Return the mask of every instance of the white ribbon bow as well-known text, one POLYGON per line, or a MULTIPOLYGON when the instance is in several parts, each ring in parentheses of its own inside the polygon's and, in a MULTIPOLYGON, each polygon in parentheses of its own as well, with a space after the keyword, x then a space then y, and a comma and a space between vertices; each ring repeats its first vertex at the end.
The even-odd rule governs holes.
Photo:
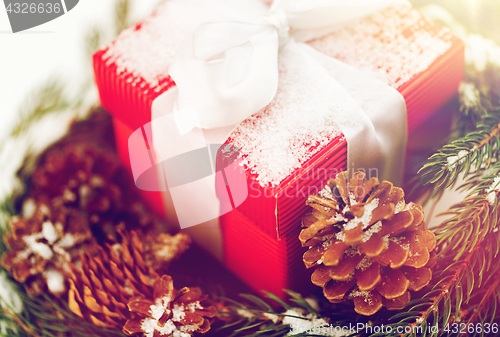
POLYGON ((278 50, 289 42, 290 38, 303 42, 320 37, 351 20, 363 17, 400 1, 394 0, 279 0, 273 3, 267 15, 263 18, 254 18, 246 22, 233 20, 205 23, 196 28, 193 34, 179 50, 170 67, 169 74, 177 85, 178 93, 175 109, 177 115, 189 126, 210 129, 235 125, 268 105, 276 94, 278 83, 278 50))

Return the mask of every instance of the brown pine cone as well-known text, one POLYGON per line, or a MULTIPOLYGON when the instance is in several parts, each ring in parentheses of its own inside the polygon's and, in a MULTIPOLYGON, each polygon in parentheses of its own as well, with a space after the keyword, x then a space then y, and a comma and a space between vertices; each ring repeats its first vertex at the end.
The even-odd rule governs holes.
POLYGON ((126 321, 135 317, 127 308, 128 302, 135 297, 152 298, 154 292, 153 285, 160 278, 155 269, 156 266, 167 266, 188 248, 191 239, 186 235, 180 233, 174 236, 167 234, 159 234, 154 241, 152 235, 146 236, 140 236, 134 231, 119 231, 117 239, 114 243, 106 243, 104 248, 100 247, 97 256, 86 255, 81 257, 81 266, 73 265, 68 298, 69 306, 72 312, 98 326, 111 328, 122 329, 126 321), (158 247, 163 242, 165 247, 158 247))
POLYGON ((121 243, 107 244, 105 248, 100 248, 99 253, 93 257, 86 254, 81 258, 81 266, 78 271, 76 266, 72 266, 72 275, 70 281, 70 288, 68 296, 68 302, 70 310, 77 315, 98 326, 110 328, 121 329, 127 320, 133 317, 127 307, 127 303, 135 296, 153 296, 153 284, 160 277, 152 268, 147 266, 143 258, 143 246, 136 233, 132 231, 128 233, 121 233, 121 243))
POLYGON ((10 232, 3 235, 3 239, 8 250, 2 255, 1 264, 12 276, 15 280, 23 284, 27 293, 31 296, 39 295, 47 288, 53 294, 59 296, 66 292, 66 280, 70 271, 69 264, 78 260, 79 253, 84 250, 90 252, 96 251, 96 245, 92 238, 92 234, 89 228, 86 216, 77 210, 64 208, 50 210, 46 204, 32 205, 34 209, 30 218, 12 217, 9 222, 10 232))
POLYGON ((346 172, 341 172, 317 195, 310 196, 306 202, 313 210, 304 216, 302 223, 304 228, 299 235, 302 245, 310 249, 303 254, 303 260, 307 268, 314 267, 315 269, 311 277, 313 284, 323 287, 323 293, 330 302, 341 302, 353 298, 356 312, 365 315, 373 315, 384 305, 389 309, 401 309, 410 299, 409 290, 418 291, 430 282, 432 274, 430 269, 435 261, 435 239, 433 233, 426 229, 423 220, 424 216, 421 206, 413 203, 405 204, 403 190, 386 181, 380 183, 376 177, 364 181, 365 174, 357 171, 348 184, 346 172))
POLYGON ((121 223, 125 224, 127 229, 164 227, 158 219, 148 211, 137 194, 132 180, 120 163, 116 153, 98 148, 94 145, 87 143, 71 143, 50 148, 40 159, 31 179, 31 185, 26 198, 28 202, 45 203, 52 208, 63 207, 78 209, 87 214, 89 224, 96 233, 103 232, 103 237, 114 234, 114 228, 121 223))
POLYGON ((185 287, 178 291, 174 289, 172 278, 168 275, 164 275, 154 283, 154 296, 135 298, 127 304, 130 311, 139 317, 135 319, 128 320, 123 328, 123 332, 128 335, 136 334, 140 334, 146 337, 172 336, 181 337, 188 337, 194 335, 192 333, 203 334, 209 331, 210 327, 210 318, 216 317, 217 311, 214 306, 205 306, 206 296, 202 296, 200 288, 191 288, 185 287))

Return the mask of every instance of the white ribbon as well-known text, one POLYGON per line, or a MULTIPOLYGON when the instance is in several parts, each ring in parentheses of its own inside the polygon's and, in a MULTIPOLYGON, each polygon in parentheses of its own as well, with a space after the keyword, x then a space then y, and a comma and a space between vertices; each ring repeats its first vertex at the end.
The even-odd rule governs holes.
MULTIPOLYGON (((156 164, 172 158, 177 155, 202 148, 207 144, 224 143, 230 133, 239 123, 268 105, 276 95, 280 81, 287 70, 304 72, 308 85, 320 78, 322 83, 311 89, 316 95, 316 100, 323 102, 325 111, 333 111, 332 105, 342 106, 342 113, 334 115, 335 122, 346 137, 348 144, 348 170, 377 168, 380 179, 389 179, 398 185, 402 177, 406 139, 406 110, 404 100, 396 90, 368 75, 320 53, 302 42, 325 35, 340 25, 398 2, 398 0, 292 0, 276 1, 265 16, 259 10, 240 12, 237 7, 259 2, 255 0, 225 1, 233 6, 221 6, 222 0, 169 0, 172 8, 192 7, 180 11, 189 12, 193 8, 200 8, 206 18, 180 46, 168 72, 178 86, 160 95, 152 104, 152 129, 156 164), (171 131, 174 123, 178 131, 171 131)), ((219 210, 213 199, 215 174, 192 184, 169 188, 181 227, 186 228, 214 218, 219 210)), ((207 226, 196 226, 202 246, 213 251, 220 257, 220 234, 217 224, 212 223, 207 226)), ((308 102, 301 102, 303 107, 306 111, 308 102)), ((191 17, 185 17, 187 26, 191 17)), ((196 239, 197 233, 189 231, 196 239)))

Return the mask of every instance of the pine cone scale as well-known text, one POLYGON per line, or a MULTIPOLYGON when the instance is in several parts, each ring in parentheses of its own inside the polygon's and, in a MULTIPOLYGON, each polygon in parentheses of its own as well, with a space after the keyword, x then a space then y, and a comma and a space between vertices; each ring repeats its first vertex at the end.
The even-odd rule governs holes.
MULTIPOLYGON (((125 280, 125 276, 124 272, 119 269, 117 265, 114 261, 109 261, 110 270, 112 275, 118 280, 122 282, 125 280)), ((111 279, 112 278, 110 275, 106 275, 107 277, 111 279)), ((104 268, 101 270, 105 270, 104 268)), ((107 272, 103 272, 104 274, 107 272)))
POLYGON ((371 218, 369 225, 375 224, 377 222, 381 220, 385 220, 391 218, 394 214, 395 208, 395 204, 393 203, 389 203, 387 204, 383 204, 373 210, 371 218))
POLYGON ((384 305, 390 310, 402 310, 406 303, 410 302, 411 297, 410 293, 407 291, 406 293, 399 297, 392 299, 384 299, 384 305))
POLYGON ((388 299, 393 299, 402 296, 407 290, 410 282, 399 269, 384 268, 381 273, 381 282, 377 284, 376 288, 380 293, 384 297, 388 299))
POLYGON ((323 255, 323 256, 322 260, 324 265, 329 266, 334 266, 338 265, 341 258, 344 252, 349 248, 348 244, 342 241, 338 240, 337 240, 330 244, 330 245, 323 255))
POLYGON ((311 277, 312 284, 323 287, 327 282, 331 280, 330 271, 329 272, 329 267, 322 265, 321 265, 315 269, 311 277))
POLYGON ((407 260, 409 255, 409 251, 393 241, 390 241, 387 249, 383 253, 378 256, 374 257, 374 260, 378 263, 383 266, 389 266, 392 268, 398 268, 405 264, 407 260))
POLYGON ((416 220, 414 216, 412 211, 408 212, 403 212, 395 214, 392 218, 387 220, 384 225, 380 233, 383 236, 389 235, 394 236, 398 235, 409 229, 407 228, 412 225, 416 220))
POLYGON ((95 313, 102 313, 102 309, 100 303, 99 305, 94 295, 94 293, 89 287, 85 286, 83 288, 84 291, 83 296, 83 301, 86 307, 95 313))
POLYGON ((363 259, 363 255, 357 254, 356 255, 350 256, 345 257, 342 264, 335 266, 329 267, 329 274, 331 279, 339 281, 346 281, 350 278, 351 274, 359 263, 363 259))
POLYGON ((311 249, 309 249, 305 252, 303 256, 303 260, 306 266, 306 268, 309 268, 315 265, 317 265, 317 262, 321 259, 323 255, 326 250, 322 245, 318 245, 318 246, 311 247, 311 249))
POLYGON ((402 240, 404 244, 409 246, 408 253, 408 258, 405 263, 406 267, 407 266, 418 268, 424 267, 430 259, 430 254, 428 249, 426 245, 424 245, 426 241, 421 241, 422 236, 419 236, 416 231, 410 233, 406 238, 402 240))
POLYGON ((323 287, 323 292, 326 298, 331 301, 341 301, 345 296, 348 291, 352 289, 356 282, 352 280, 350 281, 342 282, 331 280, 323 287))
POLYGON ((102 288, 95 288, 94 291, 95 296, 96 296, 99 301, 99 302, 103 304, 103 307, 107 307, 111 306, 111 301, 106 291, 102 288))
POLYGON ((409 285, 409 289, 414 290, 412 291, 417 291, 421 290, 424 286, 428 284, 432 277, 432 273, 431 269, 426 267, 420 268, 406 267, 405 265, 402 270, 406 278, 410 281, 409 285))
POLYGON ((360 223, 356 225, 356 227, 344 230, 342 234, 342 242, 350 246, 353 246, 358 244, 362 242, 363 236, 363 231, 362 224, 360 223))
POLYGON ((381 294, 375 289, 367 292, 356 291, 351 294, 355 297, 353 299, 355 306, 355 311, 360 314, 369 316, 374 314, 383 307, 383 302, 381 294))
POLYGON ((364 269, 360 268, 355 270, 355 276, 357 281, 357 285, 360 291, 369 291, 375 288, 376 285, 381 281, 380 266, 376 263, 373 263, 364 269))
POLYGON ((387 247, 387 245, 383 239, 383 238, 379 233, 375 233, 371 235, 369 240, 358 245, 358 249, 364 254, 369 257, 375 257, 380 255, 387 247))
POLYGON ((151 305, 155 304, 151 301, 143 298, 139 298, 132 301, 127 304, 129 310, 145 316, 150 318, 154 318, 151 315, 151 311, 150 309, 151 305))

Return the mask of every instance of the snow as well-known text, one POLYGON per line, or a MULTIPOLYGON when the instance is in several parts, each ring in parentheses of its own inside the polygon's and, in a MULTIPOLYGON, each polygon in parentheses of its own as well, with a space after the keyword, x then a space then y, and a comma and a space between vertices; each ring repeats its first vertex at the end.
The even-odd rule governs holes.
POLYGON ((27 246, 24 251, 21 251, 17 256, 18 260, 19 259, 27 258, 32 252, 36 254, 49 261, 53 256, 53 252, 50 246, 46 245, 48 244, 38 242, 38 240, 44 238, 43 233, 35 233, 35 234, 24 236, 23 239, 27 246))
POLYGON ((498 177, 495 177, 491 185, 486 191, 487 195, 487 199, 491 205, 494 203, 496 196, 496 195, 500 190, 500 176, 496 176, 498 177))
POLYGON ((381 231, 382 227, 382 223, 383 222, 379 221, 373 225, 365 231, 364 232, 362 237, 362 241, 363 243, 368 241, 372 236, 372 235, 381 231))
POLYGON ((246 318, 251 318, 255 315, 253 313, 247 310, 243 309, 237 309, 236 311, 239 316, 246 318))
POLYGON ((408 4, 404 3, 387 9, 373 15, 366 19, 359 20, 340 28, 328 36, 310 42, 309 44, 323 53, 336 58, 361 70, 371 73, 381 80, 395 88, 399 87, 410 80, 417 74, 427 69, 434 60, 451 48, 451 34, 448 28, 436 26, 408 4))
POLYGON ((478 90, 473 83, 463 82, 461 82, 458 90, 460 95, 461 100, 465 107, 466 107, 470 108, 478 105, 480 101, 480 95, 478 90))
POLYGON ((460 150, 457 156, 449 156, 447 159, 447 166, 449 171, 453 171, 457 165, 457 164, 461 164, 465 161, 466 157, 469 153, 469 152, 465 150, 460 150))
POLYGON ((352 298, 359 297, 363 297, 364 302, 368 303, 368 304, 372 305, 373 303, 370 292, 368 291, 362 291, 356 290, 352 292, 351 291, 350 297, 352 298))
POLYGON ((47 241, 51 246, 58 238, 58 235, 53 225, 50 221, 49 221, 42 223, 42 232, 43 236, 47 241))
POLYGON ((331 188, 327 185, 326 185, 319 191, 318 195, 326 199, 335 200, 335 198, 332 193, 331 188))
POLYGON ((35 213, 36 209, 36 205, 35 201, 31 198, 25 200, 22 207, 22 216, 24 219, 28 219, 32 217, 35 213))
POLYGON ((277 186, 315 154, 324 148, 336 137, 341 135, 341 131, 335 122, 337 115, 342 113, 344 109, 336 100, 332 99, 332 94, 335 90, 329 76, 313 76, 306 73, 304 69, 315 69, 319 67, 314 59, 304 53, 296 53, 296 49, 285 48, 279 55, 279 81, 277 93, 269 105, 259 112, 248 118, 238 125, 229 138, 230 143, 240 150, 242 160, 240 164, 250 171, 261 186, 277 186))
POLYGON ((144 318, 141 325, 145 337, 153 337, 156 330, 161 336, 184 337, 190 337, 192 332, 196 331, 199 327, 192 325, 183 325, 178 328, 173 322, 178 322, 185 317, 185 311, 194 312, 198 309, 202 309, 203 308, 198 301, 190 303, 185 307, 181 305, 175 304, 172 309, 166 309, 171 299, 168 295, 161 298, 157 299, 155 304, 150 306, 150 311, 152 318, 144 318), (164 313, 170 313, 170 310, 172 311, 172 317, 162 326, 158 325, 158 320, 162 317, 164 313))
POLYGON ((46 269, 48 270, 44 271, 43 276, 45 277, 46 281, 49 291, 55 294, 64 292, 66 288, 65 285, 64 280, 64 276, 58 271, 54 269, 46 269))
POLYGON ((74 235, 67 233, 56 243, 56 247, 57 246, 61 248, 69 248, 73 246, 76 243, 77 239, 74 235))
POLYGON ((363 258, 356 267, 356 269, 361 269, 359 270, 364 271, 373 264, 373 261, 367 257, 365 255, 363 258))
POLYGON ((405 200, 404 199, 400 199, 402 200, 399 200, 395 207, 395 214, 399 213, 399 212, 403 211, 406 206, 405 200))
POLYGON ((17 290, 15 289, 14 284, 10 280, 5 272, 0 272, 0 301, 1 305, 7 308, 15 313, 20 313, 23 307, 22 301, 18 294, 17 290))
MULTIPOLYGON (((379 203, 379 199, 375 198, 369 203, 364 206, 364 214, 360 217, 356 217, 345 224, 344 223, 343 231, 336 234, 336 239, 343 241, 345 240, 345 231, 351 230, 355 228, 360 224, 362 225, 362 230, 366 229, 369 225, 372 218, 372 214, 373 210, 377 208, 379 203)), ((378 225, 373 225, 376 227, 372 231, 368 230, 368 235, 365 231, 364 237, 367 237, 365 243, 374 232, 380 231, 381 225, 380 223, 380 229, 378 225)))
POLYGON ((263 313, 264 316, 269 319, 274 323, 277 323, 279 319, 279 316, 274 314, 268 313, 263 313))
POLYGON ((292 308, 283 313, 290 316, 283 316, 283 325, 290 325, 290 330, 287 336, 291 336, 299 334, 306 332, 310 332, 318 336, 333 336, 337 337, 344 336, 348 336, 349 334, 328 324, 326 320, 322 318, 319 318, 313 314, 303 315, 301 308, 292 308))

